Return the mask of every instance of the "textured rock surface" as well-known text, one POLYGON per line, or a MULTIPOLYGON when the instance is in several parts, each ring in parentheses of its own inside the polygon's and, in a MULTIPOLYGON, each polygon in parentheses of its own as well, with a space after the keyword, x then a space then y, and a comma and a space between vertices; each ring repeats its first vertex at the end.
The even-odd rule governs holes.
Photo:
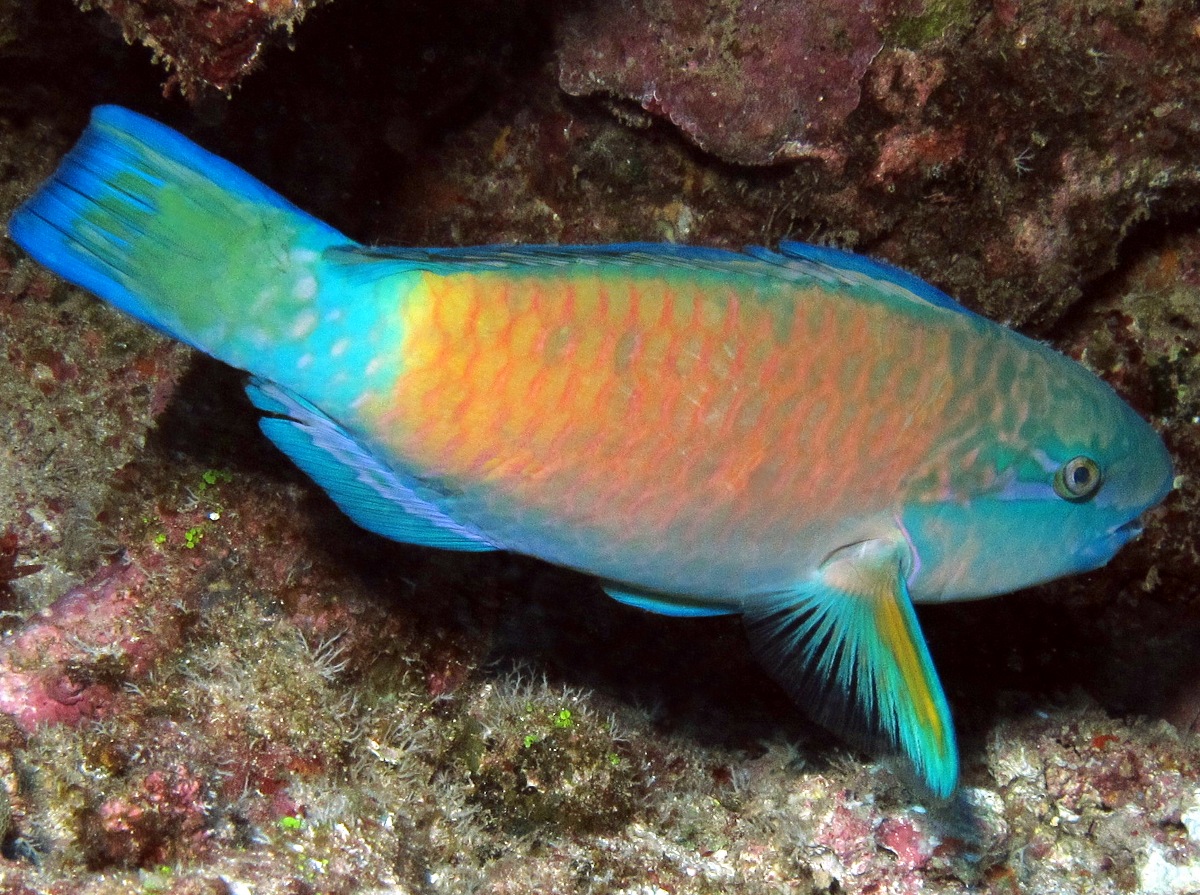
MULTIPOLYGON (((1142 220, 1191 208, 1200 194, 1200 174, 1192 161, 1200 151, 1200 38, 1194 6, 1182 0, 1136 5, 1099 0, 986 4, 969 0, 918 0, 902 3, 847 3, 806 0, 750 3, 739 0, 638 0, 564 5, 557 13, 552 43, 541 45, 550 24, 524 0, 491 0, 483 4, 416 4, 375 13, 365 45, 377 44, 394 66, 375 69, 383 107, 420 98, 390 133, 398 148, 415 140, 434 119, 491 90, 497 60, 557 55, 559 84, 570 93, 598 97, 634 127, 665 119, 697 145, 729 162, 777 167, 771 208, 754 208, 768 241, 796 234, 884 255, 927 276, 994 316, 1048 332, 1080 295, 1080 285, 1113 268, 1121 239, 1142 220)), ((290 32, 310 3, 163 2, 101 3, 121 25, 126 38, 146 44, 169 63, 168 82, 193 95, 243 82, 273 33, 290 32)), ((311 67, 340 51, 332 44, 308 51, 311 67)), ((352 69, 364 74, 372 64, 352 46, 352 69)), ((716 226, 694 234, 727 239, 737 230, 716 226)), ((638 168, 644 176, 662 175, 657 157, 638 168)))
POLYGON ((126 41, 143 43, 170 72, 164 89, 177 87, 186 95, 192 95, 209 88, 226 91, 238 85, 259 63, 265 47, 271 42, 282 43, 281 35, 288 35, 321 0, 94 0, 80 5, 101 8, 118 23, 126 41))
POLYGON ((812 180, 793 185, 782 228, 816 216, 829 224, 820 236, 881 252, 918 269, 929 252, 954 261, 936 274, 954 292, 1013 322, 1051 326, 1079 294, 1079 283, 1114 265, 1114 247, 1137 221, 1193 204, 1200 188, 1193 160, 1200 147, 1200 107, 1193 86, 1200 75, 1200 44, 1194 9, 1185 4, 1007 3, 826 4, 813 0, 768 4, 630 0, 616 16, 601 4, 564 14, 561 30, 559 81, 569 93, 607 95, 671 122, 699 146, 733 163, 760 164, 809 157, 818 170, 796 169, 812 180))
POLYGON ((828 153, 845 135, 845 119, 858 106, 862 79, 872 58, 882 49, 881 12, 877 4, 813 0, 772 3, 698 3, 693 0, 623 0, 617 3, 584 5, 565 13, 560 33, 560 84, 574 96, 599 94, 629 101, 652 114, 666 118, 702 148, 724 158, 745 164, 766 164, 828 153))

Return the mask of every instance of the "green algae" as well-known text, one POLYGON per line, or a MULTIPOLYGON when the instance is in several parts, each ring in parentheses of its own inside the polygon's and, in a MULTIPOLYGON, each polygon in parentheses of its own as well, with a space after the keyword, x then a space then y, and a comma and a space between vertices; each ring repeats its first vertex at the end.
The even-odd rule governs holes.
POLYGON ((466 801, 480 808, 487 827, 510 835, 548 837, 615 832, 645 805, 648 785, 636 761, 612 761, 618 751, 630 748, 614 731, 613 721, 594 712, 584 692, 540 687, 519 677, 509 685, 491 688, 468 714, 477 722, 463 724, 446 755, 451 767, 461 767, 470 775, 466 801))
POLYGON ((974 0, 924 0, 921 13, 910 16, 899 16, 891 21, 885 29, 885 40, 891 45, 918 50, 935 41, 958 34, 970 27, 982 12, 981 5, 974 0))

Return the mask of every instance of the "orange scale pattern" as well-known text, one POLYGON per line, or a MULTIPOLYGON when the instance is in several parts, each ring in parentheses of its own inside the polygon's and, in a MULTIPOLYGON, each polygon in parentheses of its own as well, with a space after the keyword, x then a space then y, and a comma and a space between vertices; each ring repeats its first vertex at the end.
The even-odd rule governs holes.
POLYGON ((403 364, 392 391, 376 409, 393 455, 421 473, 501 496, 505 504, 617 536, 713 545, 801 537, 806 527, 890 509, 902 483, 926 462, 954 413, 953 374, 963 337, 978 338, 968 317, 934 310, 940 327, 877 299, 854 299, 828 286, 701 271, 578 266, 424 275, 404 304, 403 364))

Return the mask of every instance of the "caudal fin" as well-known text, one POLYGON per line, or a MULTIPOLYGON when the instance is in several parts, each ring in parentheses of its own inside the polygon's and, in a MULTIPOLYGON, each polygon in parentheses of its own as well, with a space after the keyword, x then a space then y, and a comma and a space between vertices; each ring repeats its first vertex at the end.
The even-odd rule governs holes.
POLYGON ((209 153, 170 128, 118 106, 96 107, 88 127, 55 173, 8 221, 8 234, 38 262, 122 310, 235 366, 266 373, 255 358, 306 321, 321 275, 320 254, 331 245, 354 245, 337 231, 305 213, 239 168, 209 153))

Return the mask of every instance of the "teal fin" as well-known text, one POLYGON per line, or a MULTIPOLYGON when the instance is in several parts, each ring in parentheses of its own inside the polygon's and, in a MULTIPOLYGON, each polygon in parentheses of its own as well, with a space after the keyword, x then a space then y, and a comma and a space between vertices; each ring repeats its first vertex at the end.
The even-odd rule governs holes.
POLYGON ((347 431, 307 401, 266 380, 253 379, 246 390, 254 405, 269 415, 260 421, 261 430, 298 466, 328 493, 337 505, 359 526, 394 540, 412 544, 461 551, 484 551, 498 549, 481 535, 454 521, 436 506, 436 493, 415 479, 409 480, 379 461, 347 431))
POLYGON ((603 583, 603 588, 608 595, 618 602, 647 611, 668 616, 698 618, 734 614, 741 611, 739 607, 699 600, 693 597, 680 596, 635 589, 625 584, 603 583))
POLYGON ((903 575, 900 548, 884 540, 871 540, 843 548, 827 559, 813 579, 790 594, 782 595, 759 607, 746 610, 747 631, 764 660, 781 684, 825 725, 852 740, 874 743, 882 739, 890 748, 904 752, 935 796, 946 798, 955 790, 958 773, 958 756, 949 709, 910 600, 903 575))
POLYGON ((237 339, 257 330, 286 333, 311 302, 295 295, 294 285, 310 271, 295 258, 314 258, 329 246, 354 245, 344 235, 300 210, 247 173, 208 152, 165 125, 118 106, 98 106, 88 127, 54 174, 7 222, 10 236, 43 265, 134 317, 234 365, 245 367, 262 358, 245 350, 237 339))

